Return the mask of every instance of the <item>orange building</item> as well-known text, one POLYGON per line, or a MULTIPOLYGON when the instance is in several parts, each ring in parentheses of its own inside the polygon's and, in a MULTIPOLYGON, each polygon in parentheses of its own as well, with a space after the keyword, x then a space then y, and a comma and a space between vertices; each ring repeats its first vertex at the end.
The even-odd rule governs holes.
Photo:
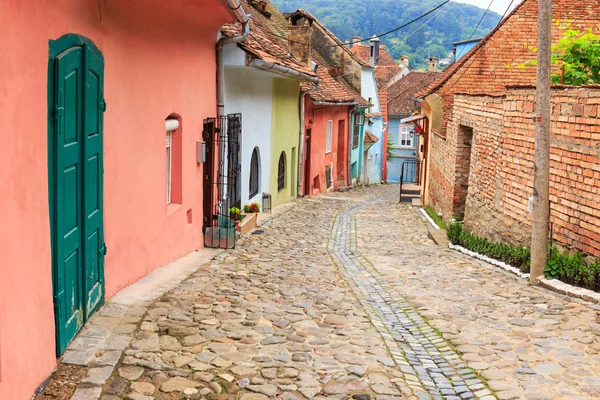
POLYGON ((0 119, 12 122, 3 135, 4 156, 0 158, 1 217, 0 232, 0 399, 27 400, 56 365, 56 353, 60 354, 88 317, 111 295, 155 269, 203 246, 203 162, 197 162, 196 143, 202 141, 203 119, 216 115, 216 72, 215 43, 220 25, 241 17, 238 0, 146 1, 117 1, 44 0, 0 2, 0 36, 5 50, 0 57, 0 119))

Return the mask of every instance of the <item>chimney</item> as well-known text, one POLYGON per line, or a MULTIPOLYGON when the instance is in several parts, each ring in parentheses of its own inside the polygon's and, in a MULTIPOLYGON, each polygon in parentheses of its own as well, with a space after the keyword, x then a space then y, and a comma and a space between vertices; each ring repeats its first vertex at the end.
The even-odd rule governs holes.
POLYGON ((400 58, 400 64, 408 68, 409 66, 409 56, 405 55, 402 55, 400 58))
POLYGON ((352 39, 352 46, 360 45, 362 40, 362 37, 358 36, 354 36, 352 39))
POLYGON ((268 10, 267 12, 268 1, 266 0, 251 0, 249 3, 258 11, 262 14, 267 18, 270 19, 272 15, 268 10))
POLYGON ((344 44, 346 46, 344 47, 350 48, 350 41, 348 40, 346 40, 344 44))
POLYGON ((303 14, 297 13, 288 17, 289 21, 288 28, 288 40, 290 53, 299 61, 310 69, 312 59, 311 54, 311 41, 313 20, 303 14))
POLYGON ((429 57, 428 60, 428 71, 431 72, 436 72, 437 70, 438 63, 438 59, 435 57, 429 57))
POLYGON ((380 41, 375 34, 369 41, 370 45, 370 64, 374 66, 377 66, 379 62, 379 51, 380 41))

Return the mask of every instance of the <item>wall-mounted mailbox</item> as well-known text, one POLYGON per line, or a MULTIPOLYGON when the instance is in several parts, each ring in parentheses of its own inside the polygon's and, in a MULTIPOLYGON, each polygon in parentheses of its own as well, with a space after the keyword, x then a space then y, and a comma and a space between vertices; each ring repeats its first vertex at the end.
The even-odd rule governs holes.
POLYGON ((206 160, 206 142, 204 141, 197 141, 196 143, 196 147, 197 163, 204 163, 206 160))

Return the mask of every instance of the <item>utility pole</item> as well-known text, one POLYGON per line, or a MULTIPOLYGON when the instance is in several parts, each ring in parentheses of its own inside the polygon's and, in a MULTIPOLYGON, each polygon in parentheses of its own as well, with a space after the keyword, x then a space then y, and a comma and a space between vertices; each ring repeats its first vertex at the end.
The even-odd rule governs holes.
POLYGON ((551 71, 550 66, 551 52, 552 0, 538 0, 538 51, 536 97, 536 124, 533 201, 531 252, 531 263, 530 284, 535 285, 539 284, 538 276, 543 275, 547 261, 549 229, 549 169, 550 135, 551 101, 550 95, 551 71))

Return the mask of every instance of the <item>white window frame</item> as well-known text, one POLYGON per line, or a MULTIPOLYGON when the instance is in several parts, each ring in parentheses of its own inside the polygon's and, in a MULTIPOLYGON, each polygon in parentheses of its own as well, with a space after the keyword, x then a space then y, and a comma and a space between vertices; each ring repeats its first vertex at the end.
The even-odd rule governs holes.
POLYGON ((328 120, 327 124, 326 137, 326 145, 325 152, 326 154, 331 153, 332 149, 332 130, 333 122, 332 120, 328 120))
POLYGON ((414 143, 415 137, 410 135, 411 131, 412 130, 410 125, 408 124, 401 124, 399 128, 399 143, 396 145, 400 148, 414 148, 414 143), (404 139, 403 140, 403 135, 406 139, 405 140, 406 144, 402 144, 404 139))
POLYGON ((167 205, 171 204, 172 194, 172 153, 173 131, 167 131, 166 134, 166 187, 167 205))

